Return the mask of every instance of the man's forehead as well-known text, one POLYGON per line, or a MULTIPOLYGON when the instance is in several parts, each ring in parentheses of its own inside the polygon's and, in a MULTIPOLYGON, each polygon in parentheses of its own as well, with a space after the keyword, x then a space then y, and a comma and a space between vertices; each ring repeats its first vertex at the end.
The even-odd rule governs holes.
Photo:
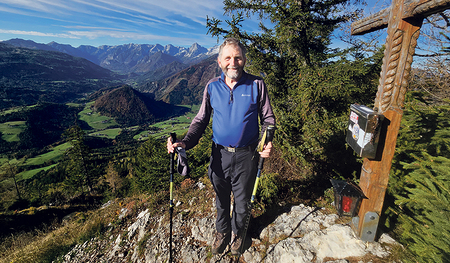
POLYGON ((239 52, 240 55, 242 55, 242 51, 240 47, 238 45, 232 44, 228 44, 224 46, 222 51, 225 52, 227 51, 230 52, 236 51, 239 52))

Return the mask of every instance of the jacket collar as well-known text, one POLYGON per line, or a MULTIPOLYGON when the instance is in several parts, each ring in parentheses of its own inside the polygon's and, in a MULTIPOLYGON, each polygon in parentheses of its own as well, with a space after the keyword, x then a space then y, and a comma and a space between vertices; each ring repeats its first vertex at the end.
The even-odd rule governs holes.
MULTIPOLYGON (((246 80, 248 76, 248 73, 247 73, 244 71, 243 70, 241 78, 238 81, 235 85, 235 86, 246 80)), ((220 78, 224 83, 226 83, 225 79, 225 75, 222 71, 220 78)))

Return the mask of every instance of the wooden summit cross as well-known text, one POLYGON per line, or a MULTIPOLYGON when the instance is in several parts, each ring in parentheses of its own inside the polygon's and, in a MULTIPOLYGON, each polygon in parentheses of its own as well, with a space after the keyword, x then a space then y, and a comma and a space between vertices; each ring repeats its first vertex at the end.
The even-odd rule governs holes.
POLYGON ((360 35, 387 27, 387 38, 377 94, 375 100, 374 111, 383 114, 385 118, 383 123, 384 135, 379 144, 379 156, 375 159, 364 158, 360 178, 360 186, 367 198, 363 200, 357 217, 353 218, 353 226, 357 235, 364 241, 374 241, 377 233, 377 228, 383 205, 387 186, 398 133, 402 116, 406 89, 410 75, 412 61, 423 20, 427 16, 444 11, 450 7, 450 0, 393 0, 391 7, 383 10, 373 15, 353 23, 351 31, 352 35, 360 35))

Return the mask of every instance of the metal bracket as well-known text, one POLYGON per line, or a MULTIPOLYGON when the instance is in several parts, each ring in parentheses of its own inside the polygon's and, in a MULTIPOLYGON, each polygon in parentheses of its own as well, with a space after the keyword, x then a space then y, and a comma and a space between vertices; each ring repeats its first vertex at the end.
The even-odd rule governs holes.
MULTIPOLYGON (((373 242, 375 241, 375 237, 376 237, 379 220, 379 215, 375 212, 370 212, 370 211, 365 214, 363 223, 362 224, 361 232, 359 234, 360 239, 364 241, 373 242)), ((353 217, 352 220, 353 228, 354 230, 358 228, 359 222, 359 217, 353 217)))

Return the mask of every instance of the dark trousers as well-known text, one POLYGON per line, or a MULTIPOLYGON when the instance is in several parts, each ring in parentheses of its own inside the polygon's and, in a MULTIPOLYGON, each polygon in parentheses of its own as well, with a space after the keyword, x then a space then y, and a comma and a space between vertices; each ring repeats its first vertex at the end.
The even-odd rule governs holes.
POLYGON ((218 146, 213 143, 212 152, 208 174, 216 194, 216 205, 217 211, 216 228, 217 232, 226 233, 231 230, 236 234, 241 234, 240 232, 244 226, 246 217, 249 212, 247 204, 250 200, 257 172, 257 163, 260 156, 254 150, 230 152, 218 146), (234 199, 233 212, 230 218, 230 214, 231 192, 233 192, 234 199), (253 158, 254 153, 256 156, 253 158))

